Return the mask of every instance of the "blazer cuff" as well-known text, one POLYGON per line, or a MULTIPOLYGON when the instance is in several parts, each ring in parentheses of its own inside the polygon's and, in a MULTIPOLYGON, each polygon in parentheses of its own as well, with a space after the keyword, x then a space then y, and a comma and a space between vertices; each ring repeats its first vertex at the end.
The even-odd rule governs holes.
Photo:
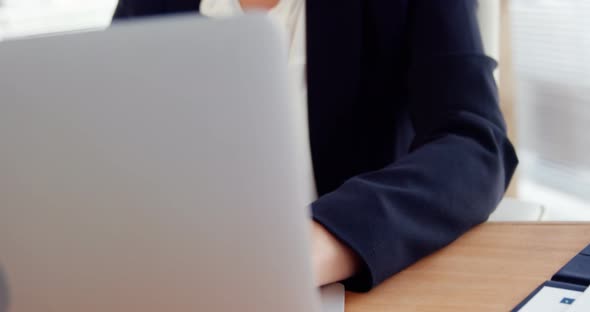
POLYGON ((334 194, 329 194, 324 196, 312 204, 312 214, 313 220, 320 224, 329 232, 340 241, 358 255, 361 262, 361 267, 359 272, 354 276, 342 282, 347 290, 355 292, 366 292, 372 289, 376 284, 375 272, 377 272, 377 266, 375 252, 369 248, 365 248, 369 245, 363 238, 364 235, 356 235, 359 231, 363 231, 367 224, 363 225, 362 220, 358 215, 360 211, 353 209, 349 201, 345 203, 338 200, 333 200, 332 196, 339 197, 334 194))

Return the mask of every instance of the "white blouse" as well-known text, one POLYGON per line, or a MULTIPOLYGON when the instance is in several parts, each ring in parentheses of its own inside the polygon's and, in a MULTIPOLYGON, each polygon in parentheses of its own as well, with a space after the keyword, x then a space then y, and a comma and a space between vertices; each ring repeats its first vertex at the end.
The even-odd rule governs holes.
MULTIPOLYGON (((306 33, 305 0, 280 0, 277 5, 268 12, 269 16, 280 26, 279 28, 284 31, 284 35, 289 45, 288 50, 288 66, 293 90, 292 95, 296 97, 298 123, 301 127, 300 131, 302 138, 305 142, 306 150, 301 152, 306 164, 306 181, 309 186, 309 202, 313 201, 316 196, 314 177, 311 162, 311 156, 309 148, 309 135, 307 111, 306 44, 306 33)), ((203 15, 210 17, 229 17, 239 15, 245 13, 241 6, 239 0, 201 0, 199 12, 203 15)))

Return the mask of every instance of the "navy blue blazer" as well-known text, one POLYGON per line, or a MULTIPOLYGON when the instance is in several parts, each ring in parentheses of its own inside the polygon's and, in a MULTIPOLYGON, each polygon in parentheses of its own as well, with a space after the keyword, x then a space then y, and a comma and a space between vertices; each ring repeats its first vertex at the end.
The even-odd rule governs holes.
MULTIPOLYGON (((492 73, 497 64, 484 54, 476 16, 477 0, 307 0, 308 98, 311 148, 319 199, 312 204, 313 218, 358 254, 364 266, 360 273, 344 283, 350 291, 366 291, 425 256, 445 246, 476 225, 485 221, 500 201, 518 162, 514 149, 507 137, 505 124, 499 108, 497 90, 492 73)), ((120 0, 114 19, 119 19, 199 10, 199 0, 120 0)))

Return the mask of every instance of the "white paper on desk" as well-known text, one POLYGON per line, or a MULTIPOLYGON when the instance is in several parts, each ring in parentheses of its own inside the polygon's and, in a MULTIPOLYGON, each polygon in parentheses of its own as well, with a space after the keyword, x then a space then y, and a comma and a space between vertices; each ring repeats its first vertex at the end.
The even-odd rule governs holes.
POLYGON ((568 310, 565 311, 569 312, 589 312, 590 310, 590 287, 588 287, 585 291, 576 298, 574 302, 568 310))
MULTIPOLYGON (((562 303, 565 299, 572 299, 576 300, 583 292, 577 291, 545 286, 517 312, 569 312, 569 308, 573 305, 562 303)), ((583 310, 587 312, 590 310, 583 310)))
POLYGON ((345 290, 343 284, 334 284, 322 287, 321 290, 322 312, 345 312, 345 290))

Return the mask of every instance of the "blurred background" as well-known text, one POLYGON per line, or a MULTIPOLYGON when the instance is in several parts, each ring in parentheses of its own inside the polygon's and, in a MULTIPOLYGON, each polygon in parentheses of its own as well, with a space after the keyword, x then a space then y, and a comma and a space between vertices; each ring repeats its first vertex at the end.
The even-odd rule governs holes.
POLYGON ((71 30, 76 30, 103 27, 108 25, 117 0, 0 0, 0 40, 39 34, 61 32, 71 30))
MULTIPOLYGON (((480 0, 480 19, 486 47, 489 54, 501 62, 497 76, 500 87, 502 107, 521 160, 520 168, 508 195, 523 202, 543 206, 543 220, 590 220, 590 141, 587 137, 590 132, 590 18, 590 0, 480 0)), ((28 36, 68 31, 76 31, 108 27, 117 0, 0 0, 0 40, 9 40, 28 36)))

